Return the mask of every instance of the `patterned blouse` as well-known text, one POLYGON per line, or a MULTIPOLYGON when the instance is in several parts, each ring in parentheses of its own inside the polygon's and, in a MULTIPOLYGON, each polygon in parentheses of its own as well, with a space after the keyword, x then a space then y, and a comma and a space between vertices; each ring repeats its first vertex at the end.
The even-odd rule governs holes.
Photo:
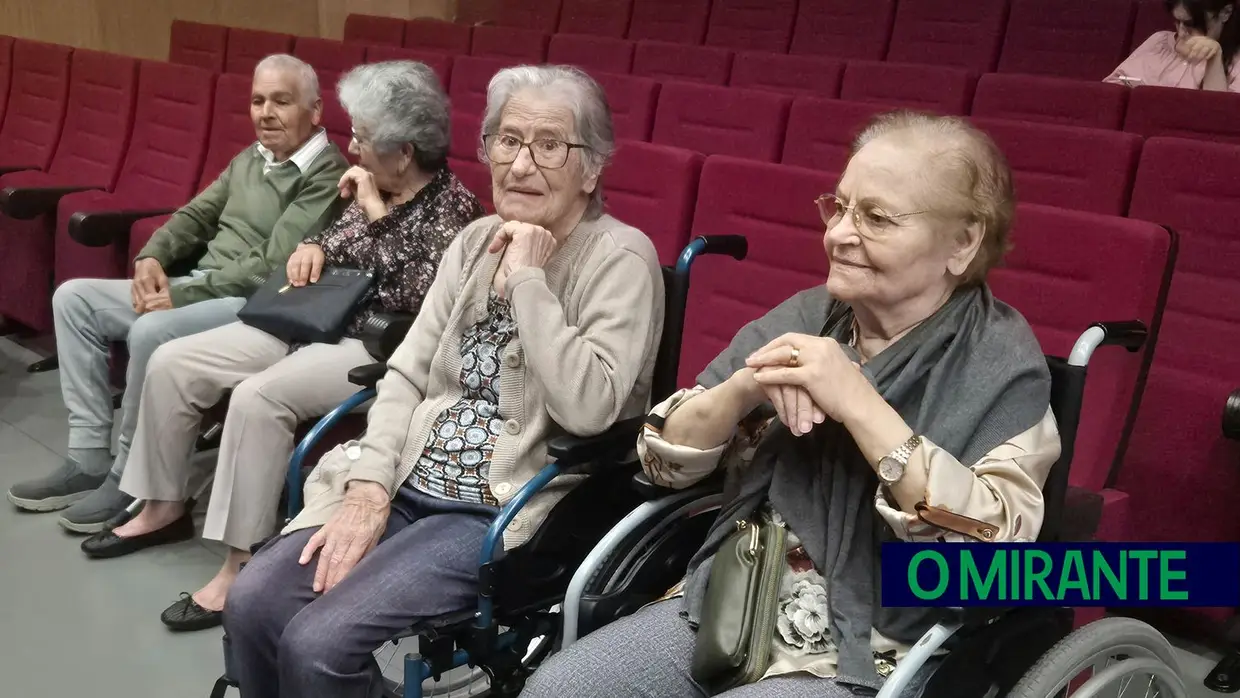
POLYGON ((488 297, 488 313, 464 334, 461 344, 462 367, 460 377, 463 393, 459 400, 441 413, 433 426, 426 445, 409 478, 415 488, 437 497, 494 506, 499 505, 489 488, 488 476, 493 450, 505 424, 499 413, 499 381, 503 349, 519 334, 509 301, 501 298, 492 290, 488 297))
POLYGON ((351 202, 342 215, 320 234, 308 237, 303 243, 321 245, 326 257, 325 265, 354 268, 373 271, 375 276, 372 286, 346 331, 346 337, 358 337, 368 319, 379 312, 417 314, 436 274, 442 255, 456 236, 467 224, 485 214, 476 197, 445 166, 412 200, 392 207, 386 216, 371 223, 356 201, 351 202))

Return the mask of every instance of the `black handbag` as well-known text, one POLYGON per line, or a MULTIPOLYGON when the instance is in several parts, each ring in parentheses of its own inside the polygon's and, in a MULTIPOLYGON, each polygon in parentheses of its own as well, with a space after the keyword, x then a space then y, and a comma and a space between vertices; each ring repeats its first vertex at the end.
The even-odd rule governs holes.
POLYGON ((295 287, 288 283, 285 269, 276 270, 248 300, 244 307, 238 312, 238 319, 250 326, 264 331, 290 344, 319 343, 337 343, 342 337, 373 283, 373 272, 346 268, 328 267, 323 269, 317 282, 295 287))

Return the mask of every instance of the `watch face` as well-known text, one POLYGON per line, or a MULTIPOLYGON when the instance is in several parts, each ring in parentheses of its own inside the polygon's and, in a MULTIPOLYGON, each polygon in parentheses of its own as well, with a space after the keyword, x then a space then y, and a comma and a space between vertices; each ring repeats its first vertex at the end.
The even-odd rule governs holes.
POLYGON ((882 479, 888 482, 894 482, 900 479, 903 473, 903 467, 899 462, 890 457, 884 457, 879 464, 879 474, 882 479))

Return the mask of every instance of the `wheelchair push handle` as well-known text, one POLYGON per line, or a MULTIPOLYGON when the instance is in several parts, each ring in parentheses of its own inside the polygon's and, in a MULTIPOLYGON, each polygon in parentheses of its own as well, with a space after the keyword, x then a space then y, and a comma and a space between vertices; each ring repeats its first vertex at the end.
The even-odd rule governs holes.
POLYGON ((1222 428, 1224 436, 1229 439, 1240 441, 1240 387, 1230 393, 1225 402, 1222 419, 1222 428))

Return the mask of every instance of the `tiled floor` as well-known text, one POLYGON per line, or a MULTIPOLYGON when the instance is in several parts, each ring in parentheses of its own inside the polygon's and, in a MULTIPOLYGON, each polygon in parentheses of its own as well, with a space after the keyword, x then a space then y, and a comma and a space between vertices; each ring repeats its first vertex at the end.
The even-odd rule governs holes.
MULTIPOLYGON (((222 558, 219 550, 197 541, 155 549, 118 560, 91 561, 78 550, 80 538, 67 534, 55 523, 55 514, 24 514, 5 502, 0 507, 0 654, 0 696, 18 698, 58 698, 81 695, 96 698, 192 698, 207 695, 221 669, 220 630, 178 635, 168 632, 159 621, 158 614, 182 592, 195 589, 215 572, 222 558)), ((41 474, 56 466, 64 455, 67 428, 59 390, 59 373, 27 374, 23 367, 37 356, 0 337, 0 492, 14 482, 41 474)), ((1217 660, 1217 654, 1180 650, 1181 661, 1193 698, 1219 698, 1200 683, 1217 660)))

